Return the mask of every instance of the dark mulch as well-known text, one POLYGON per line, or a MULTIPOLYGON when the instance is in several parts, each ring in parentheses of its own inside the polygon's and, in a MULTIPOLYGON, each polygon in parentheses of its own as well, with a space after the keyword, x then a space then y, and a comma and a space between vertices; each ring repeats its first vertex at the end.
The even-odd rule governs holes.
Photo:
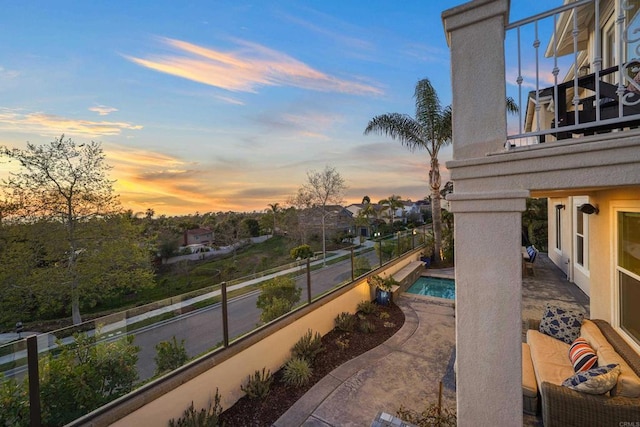
POLYGON ((269 393, 265 400, 251 399, 245 396, 239 400, 222 414, 221 419, 226 426, 270 426, 315 384, 337 367, 349 360, 381 344, 397 332, 405 322, 404 313, 394 303, 387 307, 378 307, 378 312, 363 317, 375 325, 375 332, 369 333, 361 332, 358 328, 353 332, 342 332, 334 329, 322 337, 324 350, 317 358, 312 367, 313 375, 309 384, 303 387, 297 388, 285 384, 282 380, 282 371, 274 372, 274 380, 269 393), (380 313, 389 313, 388 319, 385 314, 380 318, 380 313), (348 339, 348 346, 340 345, 340 342, 345 343, 348 339))

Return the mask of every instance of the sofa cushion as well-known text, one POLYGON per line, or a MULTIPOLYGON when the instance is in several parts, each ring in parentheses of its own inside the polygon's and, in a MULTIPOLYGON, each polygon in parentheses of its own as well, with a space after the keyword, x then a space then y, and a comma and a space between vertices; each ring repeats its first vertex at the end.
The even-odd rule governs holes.
POLYGON ((564 380, 575 374, 572 364, 568 356, 569 344, 554 338, 535 330, 527 330, 527 343, 529 344, 532 362, 534 367, 538 389, 542 390, 541 386, 543 382, 548 382, 557 385, 561 385, 564 380))
POLYGON ((621 396, 635 398, 640 397, 640 379, 622 357, 609 345, 603 345, 597 351, 598 357, 601 365, 616 364, 620 366, 620 375, 615 386, 611 391, 611 396, 621 396))
POLYGON ((569 310, 547 304, 545 312, 541 320, 539 331, 550 336, 561 340, 570 345, 579 335, 582 322, 585 314, 569 310))
POLYGON ((591 369, 583 372, 579 372, 564 381, 562 385, 581 392, 592 394, 604 394, 611 390, 615 385, 620 372, 619 366, 614 364, 603 366, 591 369))
POLYGON ((571 345, 569 351, 569 356, 575 372, 586 371, 597 366, 598 360, 597 354, 589 344, 585 338, 579 336, 571 345))
POLYGON ((585 319, 581 325, 580 336, 586 339, 590 346, 597 352, 601 345, 610 345, 608 341, 603 334, 597 325, 589 319, 585 319))

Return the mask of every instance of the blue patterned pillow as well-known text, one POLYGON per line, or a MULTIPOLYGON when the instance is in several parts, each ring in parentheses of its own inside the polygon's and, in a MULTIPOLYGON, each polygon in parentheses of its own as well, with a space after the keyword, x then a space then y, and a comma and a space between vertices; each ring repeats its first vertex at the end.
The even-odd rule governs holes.
POLYGON ((579 372, 564 381, 562 385, 581 392, 592 394, 603 394, 608 392, 616 385, 618 377, 620 373, 620 367, 616 364, 610 364, 605 366, 591 369, 583 372, 579 372))
POLYGON ((547 304, 545 313, 540 323, 539 330, 540 332, 558 339, 568 344, 570 344, 579 337, 581 325, 585 314, 564 309, 547 304))

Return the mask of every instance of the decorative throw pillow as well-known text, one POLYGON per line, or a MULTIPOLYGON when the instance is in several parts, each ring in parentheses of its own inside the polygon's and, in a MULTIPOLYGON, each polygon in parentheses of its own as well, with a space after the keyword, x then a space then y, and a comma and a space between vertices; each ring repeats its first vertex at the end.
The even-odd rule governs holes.
POLYGON ((598 361, 598 357, 595 351, 583 337, 578 337, 571 345, 569 351, 569 356, 575 372, 586 371, 596 366, 598 361))
POLYGON ((617 379, 620 373, 620 369, 618 365, 614 364, 610 364, 605 366, 591 369, 587 371, 577 373, 563 382, 562 385, 574 390, 590 394, 603 394, 608 392, 616 385, 617 379))
POLYGON ((556 307, 547 304, 545 313, 540 323, 539 330, 540 332, 561 340, 570 345, 579 336, 581 324, 585 314, 556 307))

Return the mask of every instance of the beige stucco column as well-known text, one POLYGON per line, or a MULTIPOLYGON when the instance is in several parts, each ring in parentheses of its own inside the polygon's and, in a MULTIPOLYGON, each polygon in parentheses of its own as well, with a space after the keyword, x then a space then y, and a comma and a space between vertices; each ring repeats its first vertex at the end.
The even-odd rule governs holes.
POLYGON ((477 0, 444 12, 442 16, 451 52, 453 103, 453 145, 454 161, 448 164, 454 184, 454 193, 448 197, 455 221, 457 394, 458 426, 522 426, 521 351, 521 287, 522 283, 521 234, 521 216, 528 193, 527 189, 510 188, 510 182, 499 182, 490 188, 481 180, 475 178, 473 163, 464 161, 485 157, 487 153, 501 151, 506 141, 504 46, 504 27, 508 18, 509 0, 477 0))

